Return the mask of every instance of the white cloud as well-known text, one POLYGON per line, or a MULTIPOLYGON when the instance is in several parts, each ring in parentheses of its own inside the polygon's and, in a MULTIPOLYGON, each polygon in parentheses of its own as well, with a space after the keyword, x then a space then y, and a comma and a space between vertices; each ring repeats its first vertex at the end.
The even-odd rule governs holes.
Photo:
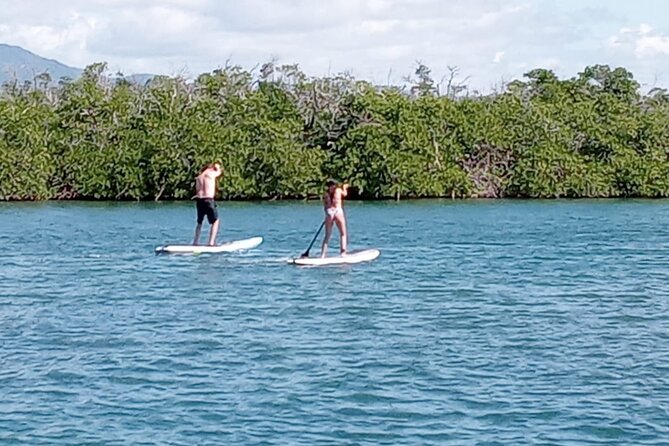
POLYGON ((528 12, 531 8, 531 4, 527 3, 515 4, 511 3, 510 5, 497 9, 491 10, 471 19, 468 24, 471 26, 476 26, 480 28, 484 28, 492 26, 502 21, 506 18, 515 16, 521 13, 528 12))
POLYGON ((364 20, 359 24, 359 28, 362 33, 376 34, 375 33, 385 34, 391 31, 401 25, 401 21, 396 19, 390 20, 385 19, 383 20, 364 20))
MULTIPOLYGON (((534 0, 471 0, 465 1, 429 0, 245 0, 237 2, 221 0, 32 0, 5 2, 0 20, 0 41, 22 46, 38 54, 80 67, 97 61, 108 61, 111 69, 126 72, 150 72, 172 74, 186 67, 193 74, 214 69, 229 60, 248 69, 276 57, 283 63, 298 63, 307 74, 318 75, 349 70, 355 75, 386 82, 391 70, 394 83, 412 73, 417 59, 429 65, 436 80, 447 73, 449 66, 457 66, 473 87, 483 89, 502 78, 510 79, 536 67, 552 68, 564 75, 573 75, 587 64, 600 63, 600 56, 609 48, 610 61, 624 63, 636 58, 669 53, 669 37, 647 25, 628 26, 607 40, 604 24, 612 23, 615 15, 602 8, 560 8, 559 4, 534 0)), ((616 22, 615 30, 624 25, 616 22)))
POLYGON ((639 34, 643 35, 647 35, 651 33, 652 33, 653 29, 650 25, 646 24, 641 24, 639 28, 639 34))
POLYGON ((562 62, 559 58, 553 57, 551 58, 540 59, 538 64, 537 66, 548 69, 552 70, 556 70, 560 68, 562 66, 562 62))
POLYGON ((87 41, 94 34, 97 24, 95 19, 81 17, 74 14, 67 26, 62 26, 30 24, 10 25, 5 24, 0 26, 0 42, 7 42, 19 45, 37 52, 41 55, 56 57, 64 53, 70 53, 69 61, 74 64, 80 64, 89 63, 86 54, 87 41))
POLYGON ((669 55, 669 36, 663 34, 647 24, 642 24, 635 28, 622 28, 616 35, 612 36, 608 39, 608 43, 609 47, 615 50, 629 53, 633 53, 636 58, 641 59, 652 58, 661 55, 669 55))

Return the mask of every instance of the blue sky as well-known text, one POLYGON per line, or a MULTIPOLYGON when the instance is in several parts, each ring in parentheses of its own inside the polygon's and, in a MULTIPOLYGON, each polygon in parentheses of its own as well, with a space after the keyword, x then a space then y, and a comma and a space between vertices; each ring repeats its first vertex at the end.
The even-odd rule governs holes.
POLYGON ((19 45, 41 55, 80 67, 99 61, 106 61, 112 71, 194 75, 231 63, 250 68, 272 59, 285 64, 297 63, 307 74, 320 76, 345 71, 378 83, 401 83, 404 76, 412 74, 417 60, 432 68, 433 77, 440 82, 456 66, 459 80, 473 89, 490 91, 536 67, 554 69, 560 77, 573 77, 587 65, 606 64, 628 68, 645 87, 669 86, 669 2, 657 0, 616 1, 592 0, 284 0, 33 0, 28 2, 0 0, 0 42, 19 45))

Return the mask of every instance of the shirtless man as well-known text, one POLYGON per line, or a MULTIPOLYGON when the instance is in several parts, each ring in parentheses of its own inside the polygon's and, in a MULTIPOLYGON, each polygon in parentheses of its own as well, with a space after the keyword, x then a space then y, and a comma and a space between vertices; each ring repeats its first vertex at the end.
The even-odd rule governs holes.
POLYGON ((343 198, 347 196, 348 184, 344 184, 340 188, 335 180, 330 179, 326 183, 327 188, 323 198, 325 214, 325 227, 326 231, 322 245, 321 252, 321 259, 327 255, 328 243, 332 233, 333 224, 336 224, 340 234, 340 254, 345 256, 347 249, 347 238, 346 221, 343 208, 343 198))
POLYGON ((210 163, 203 167, 196 179, 196 195, 192 198, 196 198, 197 220, 197 225, 195 231, 194 245, 199 245, 202 223, 206 215, 210 226, 209 246, 214 246, 219 226, 217 207, 214 199, 216 191, 216 179, 223 173, 219 163, 210 163))

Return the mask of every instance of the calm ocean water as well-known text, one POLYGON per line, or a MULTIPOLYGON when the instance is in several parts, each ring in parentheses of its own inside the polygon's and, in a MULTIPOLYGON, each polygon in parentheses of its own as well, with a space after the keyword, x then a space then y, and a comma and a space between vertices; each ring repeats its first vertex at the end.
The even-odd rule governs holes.
POLYGON ((221 204, 222 230, 219 241, 263 235, 266 242, 254 251, 229 255, 157 256, 152 252, 158 244, 191 242, 195 213, 190 203, 136 204, 0 204, 0 444, 35 445, 448 445, 609 445, 669 445, 669 201, 487 202, 424 201, 407 203, 348 203, 351 248, 378 247, 383 252, 376 262, 346 267, 300 268, 286 264, 286 259, 305 250, 323 215, 317 203, 221 204))

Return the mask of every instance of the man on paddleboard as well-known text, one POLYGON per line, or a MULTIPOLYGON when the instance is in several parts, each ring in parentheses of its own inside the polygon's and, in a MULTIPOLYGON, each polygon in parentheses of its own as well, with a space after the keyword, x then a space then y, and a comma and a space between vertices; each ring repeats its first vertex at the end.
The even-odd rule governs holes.
POLYGON ((348 184, 344 184, 340 187, 336 180, 330 179, 326 182, 326 191, 323 197, 325 214, 325 227, 326 231, 322 245, 321 254, 322 259, 327 255, 328 243, 332 233, 332 227, 336 224, 340 234, 340 254, 345 256, 347 249, 347 236, 346 221, 343 208, 343 198, 347 196, 348 184))
POLYGON ((197 223, 193 245, 199 245, 202 223, 206 215, 210 226, 209 246, 214 246, 219 226, 219 222, 217 208, 215 201, 216 185, 216 180, 222 173, 221 167, 219 163, 211 163, 204 166, 196 178, 196 195, 192 198, 196 199, 197 223))

